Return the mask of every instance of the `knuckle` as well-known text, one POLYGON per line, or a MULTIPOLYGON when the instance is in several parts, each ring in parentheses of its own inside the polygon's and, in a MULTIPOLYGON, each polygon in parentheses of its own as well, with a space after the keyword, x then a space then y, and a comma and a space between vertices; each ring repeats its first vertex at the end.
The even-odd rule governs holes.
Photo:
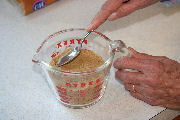
POLYGON ((153 87, 153 88, 157 86, 156 81, 154 79, 156 78, 152 77, 148 79, 147 84, 152 87, 153 87), (154 81, 155 81, 155 82, 154 83, 154 81))
POLYGON ((126 13, 127 12, 125 8, 124 7, 120 7, 118 12, 122 12, 126 13))
POLYGON ((152 97, 157 93, 153 90, 150 90, 146 93, 150 96, 152 97))
POLYGON ((117 13, 118 18, 119 17, 122 16, 126 16, 131 13, 124 8, 122 7, 120 8, 119 9, 117 13))
POLYGON ((108 3, 106 3, 102 5, 101 10, 104 11, 111 13, 114 11, 113 8, 109 7, 108 3))
POLYGON ((122 14, 127 15, 135 11, 137 7, 138 6, 132 5, 131 6, 131 7, 126 8, 128 7, 120 7, 118 11, 118 13, 122 14))
POLYGON ((122 67, 126 64, 130 63, 130 59, 126 57, 122 57, 124 58, 119 58, 114 62, 114 66, 117 67, 121 68, 122 67))
POLYGON ((164 69, 163 64, 164 63, 162 63, 158 61, 157 61, 153 63, 152 64, 152 70, 156 73, 162 73, 163 71, 163 67, 164 69))
POLYGON ((131 62, 131 58, 127 57, 123 57, 122 59, 121 57, 121 64, 129 64, 131 62))
POLYGON ((165 56, 161 56, 162 59, 167 59, 169 58, 165 56))
POLYGON ((157 80, 154 80, 150 83, 153 88, 158 88, 161 83, 157 80))
POLYGON ((159 58, 160 62, 164 63, 169 62, 170 59, 168 57, 164 56, 160 56, 160 60, 159 58))

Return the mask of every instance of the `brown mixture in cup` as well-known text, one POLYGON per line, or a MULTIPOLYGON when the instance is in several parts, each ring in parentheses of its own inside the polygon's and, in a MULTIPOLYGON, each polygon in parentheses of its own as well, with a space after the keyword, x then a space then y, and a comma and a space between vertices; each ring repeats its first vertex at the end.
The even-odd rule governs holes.
POLYGON ((92 70, 102 65, 103 63, 104 65, 104 61, 103 58, 92 51, 91 50, 83 49, 81 51, 79 55, 70 62, 60 67, 57 67, 56 64, 61 57, 66 53, 70 51, 71 49, 69 48, 64 51, 59 55, 51 60, 50 65, 58 68, 58 69, 70 72, 83 72, 92 70))
MULTIPOLYGON (((91 72, 80 74, 68 74, 50 71, 48 72, 51 79, 56 87, 59 97, 60 95, 60 99, 63 103, 67 103, 73 105, 80 105, 89 104, 93 102, 101 96, 101 92, 104 81, 104 79, 106 74, 105 70, 109 68, 106 68, 100 71, 91 72)), ((60 67, 57 67, 56 64, 60 57, 71 50, 71 48, 69 48, 62 52, 61 54, 54 58, 50 61, 50 65, 57 68, 57 69, 69 72, 83 72, 90 71, 104 64, 104 62, 103 58, 92 51, 86 49, 82 49, 79 55, 74 59, 70 62, 60 67)))

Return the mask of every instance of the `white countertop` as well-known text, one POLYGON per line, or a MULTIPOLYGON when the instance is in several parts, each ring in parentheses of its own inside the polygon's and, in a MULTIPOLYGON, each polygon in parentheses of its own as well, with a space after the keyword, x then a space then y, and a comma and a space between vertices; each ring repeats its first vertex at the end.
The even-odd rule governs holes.
MULTIPOLYGON (((114 69, 111 69, 111 77, 105 94, 101 101, 89 108, 77 110, 66 108, 57 101, 52 93, 43 77, 37 73, 33 71, 33 64, 31 60, 34 53, 44 39, 49 35, 59 30, 70 28, 85 28, 90 22, 105 0, 61 0, 47 7, 33 13, 27 16, 23 16, 5 0, 2 0, 0 6, 0 67, 0 120, 95 120, 121 120, 119 119, 128 120, 148 120, 166 108, 155 106, 151 106, 130 96, 128 92, 124 90, 123 86, 114 79, 114 69)), ((127 17, 121 19, 111 23, 107 21, 97 30, 102 32, 113 40, 120 39, 124 41, 127 45, 132 47, 139 51, 154 55, 163 55, 180 62, 180 5, 174 6, 170 8, 161 3, 160 3, 136 12, 127 17)))

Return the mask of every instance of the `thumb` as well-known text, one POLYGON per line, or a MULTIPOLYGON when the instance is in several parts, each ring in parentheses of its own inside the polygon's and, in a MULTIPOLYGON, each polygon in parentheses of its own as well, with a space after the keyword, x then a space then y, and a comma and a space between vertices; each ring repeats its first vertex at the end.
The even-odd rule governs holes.
POLYGON ((131 52, 131 56, 135 58, 144 59, 148 59, 160 61, 168 58, 164 56, 154 56, 143 53, 138 52, 132 48, 130 47, 128 47, 129 51, 131 52))

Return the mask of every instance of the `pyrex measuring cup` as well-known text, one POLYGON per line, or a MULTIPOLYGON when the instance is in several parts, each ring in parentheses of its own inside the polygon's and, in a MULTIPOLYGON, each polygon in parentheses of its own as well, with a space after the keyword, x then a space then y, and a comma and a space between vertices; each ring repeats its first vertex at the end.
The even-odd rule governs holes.
POLYGON ((86 33, 85 29, 67 29, 65 30, 61 30, 51 35, 46 39, 45 39, 37 50, 32 60, 34 63, 39 64, 44 72, 47 79, 49 85, 53 91, 59 101, 64 105, 73 108, 81 108, 90 106, 94 104, 99 101, 102 97, 105 91, 108 80, 113 59, 115 54, 119 53, 118 57, 127 56, 130 54, 124 43, 120 40, 111 40, 100 32, 94 31, 87 37, 83 44, 82 49, 90 50, 101 56, 105 62, 101 66, 96 68, 89 71, 79 72, 69 72, 57 69, 57 68, 49 65, 50 61, 57 56, 67 48, 70 47, 74 48, 78 43, 79 45, 81 40, 86 33))

